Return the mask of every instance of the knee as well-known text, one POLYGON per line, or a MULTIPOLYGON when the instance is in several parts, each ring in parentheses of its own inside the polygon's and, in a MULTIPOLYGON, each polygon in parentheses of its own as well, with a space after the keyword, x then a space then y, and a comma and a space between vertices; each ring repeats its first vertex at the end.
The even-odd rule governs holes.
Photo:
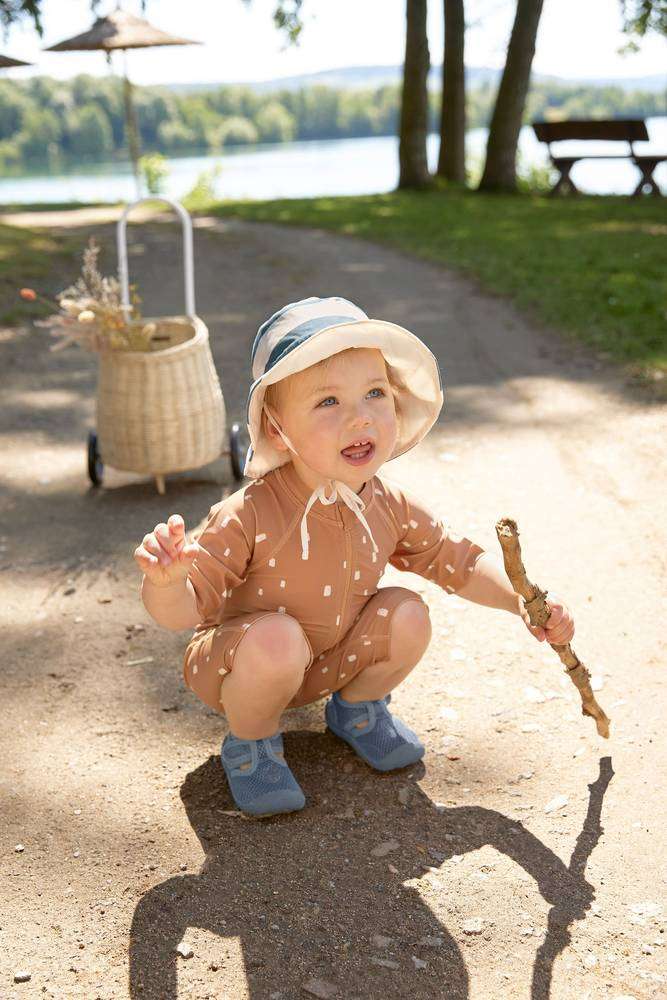
POLYGON ((425 602, 415 596, 405 601, 399 605, 394 613, 392 622, 391 643, 392 656, 408 656, 415 653, 421 655, 430 642, 432 631, 429 609, 425 602))
POLYGON ((237 659, 250 664, 254 673, 258 672, 275 677, 279 675, 291 678, 304 672, 309 664, 311 655, 310 647, 299 622, 290 616, 278 613, 260 619, 247 630, 238 650, 237 659))

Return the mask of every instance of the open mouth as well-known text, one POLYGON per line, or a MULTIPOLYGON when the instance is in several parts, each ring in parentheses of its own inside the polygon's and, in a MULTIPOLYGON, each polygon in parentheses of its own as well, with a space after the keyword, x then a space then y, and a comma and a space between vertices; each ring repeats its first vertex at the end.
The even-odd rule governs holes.
POLYGON ((370 460, 374 453, 375 449, 374 442, 369 439, 360 439, 341 451, 341 454, 347 462, 356 465, 360 465, 370 460))

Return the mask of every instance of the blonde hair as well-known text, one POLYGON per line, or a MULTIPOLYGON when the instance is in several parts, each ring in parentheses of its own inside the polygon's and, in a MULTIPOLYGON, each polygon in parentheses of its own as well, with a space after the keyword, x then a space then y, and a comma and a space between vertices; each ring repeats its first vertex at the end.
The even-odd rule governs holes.
MULTIPOLYGON (((295 375, 290 375, 274 383, 268 385, 265 392, 264 402, 270 409, 273 415, 283 414, 285 405, 295 394, 295 375)), ((407 391, 407 387, 397 370, 390 365, 382 356, 385 363, 386 375, 393 395, 396 414, 399 425, 401 417, 400 394, 407 391)), ((321 371, 325 376, 333 359, 360 348, 349 348, 328 357, 302 371, 321 371)), ((262 419, 268 424, 266 414, 263 410, 262 419)))

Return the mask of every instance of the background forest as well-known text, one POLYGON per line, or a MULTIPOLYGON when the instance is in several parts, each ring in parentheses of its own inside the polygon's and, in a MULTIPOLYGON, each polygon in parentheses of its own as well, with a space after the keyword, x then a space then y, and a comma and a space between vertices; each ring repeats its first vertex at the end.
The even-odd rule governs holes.
MULTIPOLYGON (((228 145, 393 135, 397 133, 401 94, 399 84, 356 90, 320 86, 260 93, 248 86, 228 85, 183 94, 164 86, 135 87, 135 99, 142 150, 173 155, 209 151, 214 153, 228 145)), ((92 162, 126 156, 122 84, 119 79, 80 75, 65 81, 40 76, 25 80, 0 80, 0 170, 11 173, 31 164, 55 167, 72 160, 92 162)), ((665 96, 659 92, 629 91, 613 86, 597 87, 537 82, 530 89, 523 120, 587 117, 647 117, 665 113, 665 96)), ((496 89, 489 81, 467 90, 467 127, 472 128, 489 125, 496 89)), ((429 130, 438 131, 439 93, 429 93, 429 130)))

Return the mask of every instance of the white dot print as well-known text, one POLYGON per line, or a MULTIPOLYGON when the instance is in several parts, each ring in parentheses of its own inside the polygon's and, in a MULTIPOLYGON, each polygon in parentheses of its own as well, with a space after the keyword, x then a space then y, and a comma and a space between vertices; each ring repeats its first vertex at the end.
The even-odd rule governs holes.
POLYGON ((384 608, 379 608, 377 612, 378 616, 386 617, 388 614, 388 609, 384 608))
POLYGON ((445 567, 449 572, 453 574, 455 572, 454 567, 450 564, 446 564, 445 567))
POLYGON ((284 614, 286 610, 287 609, 283 606, 281 606, 278 608, 278 612, 284 614))
POLYGON ((226 527, 230 520, 230 516, 228 515, 226 516, 225 516, 221 522, 221 527, 226 527))
POLYGON ((328 667, 325 667, 321 669, 321 673, 324 674, 328 672, 328 667))
POLYGON ((258 588, 258 595, 261 596, 263 595, 263 588, 258 588))
POLYGON ((198 668, 197 664, 195 664, 193 665, 193 669, 192 671, 195 676, 198 672, 198 668))
POLYGON ((267 537, 266 533, 262 533, 255 536, 255 543, 258 543, 265 540, 267 537))
POLYGON ((344 569, 347 567, 347 563, 345 559, 342 564, 344 569))
POLYGON ((357 659, 356 654, 352 654, 347 657, 347 658, 349 662, 352 662, 356 660, 357 659))
POLYGON ((374 564, 377 560, 377 555, 375 551, 373 551, 372 556, 372 562, 374 562, 374 564))
POLYGON ((373 644, 371 642, 371 640, 364 640, 364 643, 363 643, 365 646, 373 644))
POLYGON ((401 557, 401 561, 405 567, 408 567, 410 564, 408 559, 401 557))
POLYGON ((286 585, 286 581, 283 579, 281 579, 280 583, 280 587, 284 589, 286 585))
POLYGON ((336 625, 337 627, 340 623, 340 621, 341 617, 339 613, 336 618, 336 625))
POLYGON ((227 547, 224 552, 224 556, 226 557, 230 555, 231 549, 228 547, 227 547))
POLYGON ((275 557, 274 559, 273 557, 269 559, 269 561, 268 565, 271 567, 275 567, 276 563, 275 557))
POLYGON ((323 596, 326 597, 330 596, 332 592, 332 586, 328 584, 324 586, 323 591, 323 596))
POLYGON ((413 519, 411 519, 409 523, 410 527, 413 527, 411 528, 416 529, 418 526, 418 522, 413 519))
POLYGON ((362 543, 365 544, 367 543, 366 535, 363 535, 362 538, 362 543))
POLYGON ((359 570, 356 570, 354 574, 354 579, 359 581, 361 574, 359 570))
POLYGON ((319 655, 319 658, 320 660, 324 658, 325 654, 323 653, 319 655))
POLYGON ((224 667, 223 669, 222 667, 218 669, 218 673, 219 675, 223 675, 227 673, 228 672, 224 667))
POLYGON ((340 675, 341 680, 342 679, 346 677, 346 673, 342 672, 340 675))

